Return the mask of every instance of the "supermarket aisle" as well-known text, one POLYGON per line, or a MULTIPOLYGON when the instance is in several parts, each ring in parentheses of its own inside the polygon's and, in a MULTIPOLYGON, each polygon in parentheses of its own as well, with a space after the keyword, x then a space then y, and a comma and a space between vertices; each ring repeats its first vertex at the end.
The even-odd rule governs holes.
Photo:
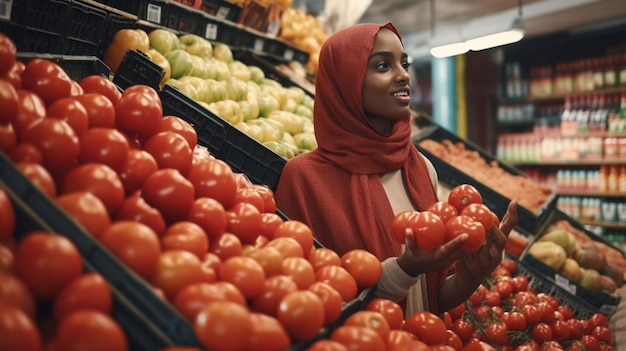
POLYGON ((621 301, 615 313, 611 316, 610 321, 610 329, 612 330, 615 341, 614 344, 614 351, 626 351, 626 285, 625 285, 617 291, 621 299, 621 301))

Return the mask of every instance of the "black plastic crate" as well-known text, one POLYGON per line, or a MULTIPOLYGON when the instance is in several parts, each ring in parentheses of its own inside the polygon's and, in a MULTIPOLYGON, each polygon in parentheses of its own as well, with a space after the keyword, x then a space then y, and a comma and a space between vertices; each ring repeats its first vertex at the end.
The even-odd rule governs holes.
POLYGON ((145 14, 141 19, 156 23, 171 29, 192 34, 203 35, 205 28, 205 13, 201 11, 171 0, 153 0, 148 3, 145 14))
MULTIPOLYGON (((529 179, 527 175, 515 168, 498 160, 479 147, 438 125, 433 123, 433 124, 420 130, 412 139, 414 144, 420 152, 424 154, 433 164, 438 174, 439 180, 451 187, 453 187, 463 184, 471 184, 481 193, 484 203, 501 218, 503 217, 511 200, 501 194, 496 190, 489 187, 455 167, 419 145, 422 140, 429 139, 439 142, 448 140, 455 144, 462 143, 466 150, 478 152, 476 153, 489 164, 494 162, 507 173, 529 179)), ((535 233, 541 225, 547 216, 556 205, 557 195, 553 190, 543 204, 535 213, 528 209, 518 204, 517 206, 518 218, 518 225, 522 228, 531 233, 535 233)))
POLYGON ((65 29, 66 45, 66 49, 65 53, 71 55, 97 55, 104 32, 108 15, 107 11, 82 2, 74 1, 69 12, 69 18, 65 29))
POLYGON ((244 47, 248 44, 253 40, 251 33, 246 30, 241 26, 235 24, 231 24, 224 21, 216 20, 220 24, 218 28, 219 30, 216 36, 215 41, 229 45, 231 48, 240 47, 244 47))
POLYGON ((29 28, 38 29, 44 31, 62 35, 68 22, 71 5, 71 0, 21 0, 17 1, 13 1, 13 5, 11 11, 11 21, 29 28))
POLYGON ((197 8, 207 14, 215 17, 220 19, 227 20, 232 22, 236 22, 239 18, 242 8, 240 5, 228 1, 218 0, 203 0, 197 8))
POLYGON ((113 78, 113 82, 118 85, 121 89, 125 89, 130 86, 140 84, 149 86, 158 91, 160 88, 160 83, 164 75, 164 71, 159 65, 155 63, 145 54, 137 50, 129 50, 123 57, 119 67, 113 78))
POLYGON ((25 63, 35 58, 42 58, 53 61, 63 68, 68 75, 77 82, 80 82, 84 77, 95 74, 103 75, 108 78, 110 74, 110 69, 98 58, 94 56, 78 56, 64 55, 27 53, 17 52, 17 59, 25 63))
MULTIPOLYGON (((21 199, 30 213, 37 216, 37 220, 29 220, 19 225, 26 229, 38 223, 44 223, 48 230, 65 235, 75 244, 83 257, 85 263, 101 274, 135 309, 149 321, 175 345, 200 346, 192 326, 182 315, 155 293, 153 288, 144 280, 130 270, 80 225, 69 216, 17 169, 6 155, 0 151, 0 185, 11 191, 12 198, 21 199)), ((142 336, 148 339, 153 336, 142 336)))
POLYGON ((567 290, 556 284, 544 274, 534 266, 507 254, 506 258, 516 261, 517 267, 517 271, 513 274, 518 275, 523 275, 528 279, 530 287, 541 293, 545 293, 549 295, 557 297, 561 303, 569 307, 577 318, 582 319, 586 319, 598 311, 596 307, 581 299, 567 290))
POLYGON ((162 101, 164 115, 175 115, 185 120, 193 125, 198 135, 198 144, 207 147, 211 154, 227 163, 236 172, 244 173, 253 183, 266 185, 275 191, 282 169, 288 160, 236 128, 230 123, 214 114, 172 86, 166 85, 159 93, 162 101))
POLYGON ((104 57, 104 54, 108 46, 117 32, 122 29, 135 29, 140 28, 136 20, 132 18, 115 13, 109 12, 102 32, 101 39, 98 50, 98 57, 104 57))
POLYGON ((18 51, 25 52, 43 53, 64 54, 65 37, 61 34, 28 27, 23 27, 21 33, 21 37, 20 41, 15 43, 18 51))
POLYGON ((21 26, 13 22, 4 20, 0 20, 0 32, 9 37, 13 42, 18 50, 21 51, 19 47, 21 45, 24 28, 21 26))

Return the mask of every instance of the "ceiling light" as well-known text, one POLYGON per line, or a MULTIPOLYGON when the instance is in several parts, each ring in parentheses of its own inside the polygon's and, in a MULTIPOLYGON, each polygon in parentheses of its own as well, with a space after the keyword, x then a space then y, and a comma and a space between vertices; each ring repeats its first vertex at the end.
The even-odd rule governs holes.
POLYGON ((430 49, 431 55, 435 57, 440 58, 459 55, 465 53, 469 51, 469 47, 466 42, 455 42, 457 43, 448 44, 434 47, 430 49))
POLYGON ((497 33, 491 34, 468 40, 465 42, 471 50, 478 51, 486 49, 518 42, 524 37, 524 32, 523 23, 521 17, 517 17, 514 21, 511 29, 497 33))

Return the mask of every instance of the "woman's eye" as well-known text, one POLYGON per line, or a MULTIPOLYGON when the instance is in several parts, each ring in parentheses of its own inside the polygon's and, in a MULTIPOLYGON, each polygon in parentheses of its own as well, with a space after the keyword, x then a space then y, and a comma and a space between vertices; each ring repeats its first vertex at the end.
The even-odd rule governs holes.
POLYGON ((410 66, 410 63, 408 62, 403 62, 402 65, 405 70, 408 70, 410 66))
POLYGON ((386 62, 382 62, 378 63, 376 67, 380 69, 387 69, 389 68, 389 64, 386 62))

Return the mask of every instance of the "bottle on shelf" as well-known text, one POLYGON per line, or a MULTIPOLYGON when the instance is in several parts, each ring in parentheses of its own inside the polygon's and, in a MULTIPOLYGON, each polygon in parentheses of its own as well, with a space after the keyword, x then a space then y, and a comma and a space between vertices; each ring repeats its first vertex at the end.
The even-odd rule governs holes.
POLYGON ((608 166, 604 165, 600 167, 598 178, 597 189, 598 192, 606 192, 608 188, 608 166))
POLYGON ((611 165, 609 168, 609 172, 607 176, 607 191, 613 193, 617 192, 619 184, 618 183, 619 172, 618 171, 617 165, 611 165))
POLYGON ((626 193, 626 165, 621 165, 618 180, 618 191, 621 193, 626 193))

